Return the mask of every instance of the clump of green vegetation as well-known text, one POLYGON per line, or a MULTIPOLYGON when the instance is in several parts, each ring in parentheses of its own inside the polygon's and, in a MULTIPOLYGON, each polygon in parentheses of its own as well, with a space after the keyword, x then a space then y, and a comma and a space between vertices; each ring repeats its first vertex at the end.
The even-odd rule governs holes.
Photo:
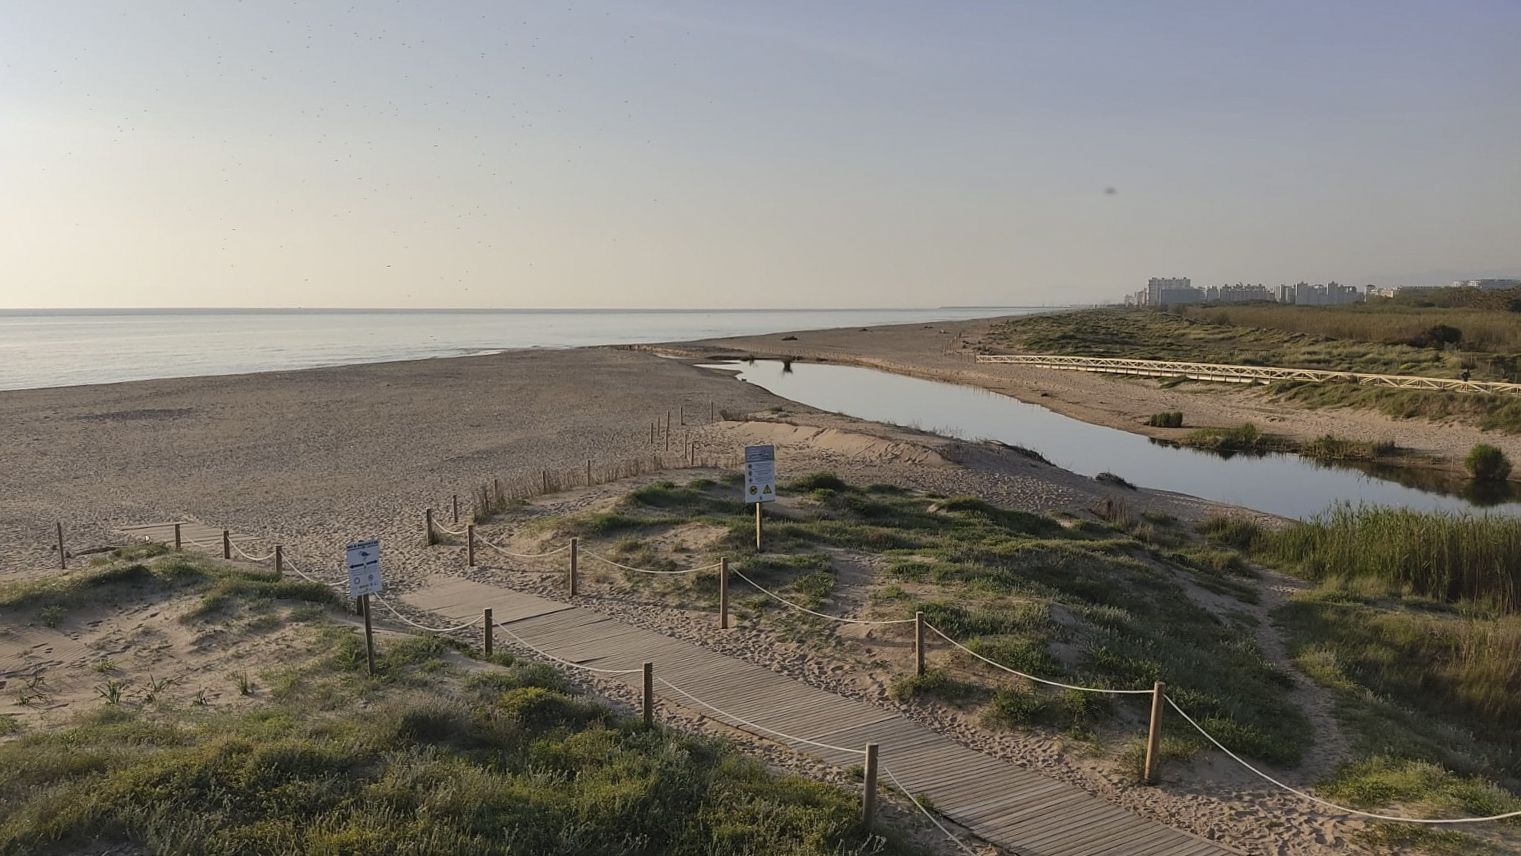
POLYGON ((1231 428, 1198 428, 1176 441, 1182 445, 1223 453, 1250 452, 1261 452, 1285 449, 1286 445, 1281 439, 1261 432, 1250 422, 1231 428))
POLYGON ((889 696, 895 700, 906 701, 923 697, 931 697, 953 702, 967 701, 986 697, 987 691, 984 687, 952 677, 947 671, 940 669, 927 669, 923 675, 902 675, 894 678, 889 687, 889 696))
POLYGON ((1480 443, 1474 446, 1465 459, 1465 466, 1474 479, 1486 481, 1502 481, 1509 477, 1512 467, 1511 462, 1501 449, 1489 444, 1480 443))
POLYGON ((1314 408, 1341 407, 1358 407, 1375 410, 1397 419, 1461 420, 1486 430, 1521 433, 1521 396, 1407 389, 1363 385, 1352 382, 1332 381, 1320 383, 1287 381, 1274 385, 1274 394, 1283 400, 1314 408))
POLYGON ((1397 508, 1339 506, 1324 515, 1255 537, 1251 545, 1258 556, 1318 582, 1328 582, 1347 589, 1366 591, 1371 584, 1388 593, 1417 595, 1452 602, 1466 601, 1487 604, 1505 612, 1521 612, 1521 521, 1511 517, 1421 512, 1397 508))
POLYGON ((1148 421, 1148 425, 1154 427, 1177 428, 1183 427, 1184 421, 1183 413, 1180 411, 1166 411, 1153 414, 1148 421))
POLYGON ((1094 477, 1096 481, 1124 489, 1129 490, 1136 490, 1136 486, 1132 483, 1120 476, 1114 473, 1105 471, 1099 473, 1094 477))
POLYGON ((1307 457, 1327 461, 1350 460, 1373 460, 1393 454, 1397 450, 1393 440, 1377 441, 1356 441, 1327 434, 1319 437, 1301 446, 1298 452, 1307 457))

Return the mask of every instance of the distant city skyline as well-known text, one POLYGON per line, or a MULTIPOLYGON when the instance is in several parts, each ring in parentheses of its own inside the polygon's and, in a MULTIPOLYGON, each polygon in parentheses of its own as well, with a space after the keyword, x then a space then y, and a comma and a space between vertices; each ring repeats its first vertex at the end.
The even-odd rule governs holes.
POLYGON ((1189 272, 1197 282, 1298 282, 1308 270, 1361 288, 1521 276, 1521 160, 1513 155, 1521 133, 1521 4, 1499 0, 1241 4, 1170 0, 1147 3, 767 3, 626 0, 558 6, 403 1, 385 6, 81 1, 6 5, 0 24, 0 307, 162 307, 710 308, 1060 305, 1106 301, 1165 271, 1189 272))

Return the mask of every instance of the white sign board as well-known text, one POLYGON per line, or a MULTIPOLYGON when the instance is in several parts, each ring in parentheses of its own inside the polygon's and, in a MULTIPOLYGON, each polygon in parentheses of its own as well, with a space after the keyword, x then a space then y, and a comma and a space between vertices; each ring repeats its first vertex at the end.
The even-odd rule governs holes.
POLYGON ((380 565, 380 544, 378 540, 369 540, 348 545, 346 549, 346 562, 350 598, 357 598, 363 595, 379 593, 383 590, 383 586, 380 565))
POLYGON ((745 502, 752 503, 776 501, 776 482, 774 445, 746 446, 745 453, 745 502))

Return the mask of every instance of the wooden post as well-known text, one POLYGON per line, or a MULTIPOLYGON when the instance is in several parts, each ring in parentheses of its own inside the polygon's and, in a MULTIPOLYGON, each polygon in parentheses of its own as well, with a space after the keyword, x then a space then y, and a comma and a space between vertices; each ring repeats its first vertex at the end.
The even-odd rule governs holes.
POLYGON ((756 552, 762 551, 762 535, 763 531, 762 524, 762 503, 756 501, 755 506, 755 534, 756 552))
POLYGON ((489 657, 493 655, 494 647, 494 632, 493 609, 488 607, 483 609, 483 646, 484 654, 489 657))
POLYGON ((916 611, 915 620, 915 641, 916 675, 922 677, 925 673, 925 656, 924 635, 925 625, 922 611, 916 611))
POLYGON ((459 498, 457 494, 452 494, 452 525, 457 525, 459 522, 459 498))
POLYGON ((656 422, 652 421, 650 428, 650 444, 653 446, 656 440, 656 422))
POLYGON ((588 487, 592 486, 592 463, 591 459, 587 459, 586 464, 586 483, 588 487))
POLYGON ((276 545, 274 553, 274 567, 277 578, 283 577, 284 558, 282 545, 276 545))
POLYGON ((57 545, 61 569, 67 569, 67 555, 65 551, 64 537, 62 523, 57 521, 56 527, 57 545))
POLYGON ((182 551, 182 524, 178 523, 174 523, 174 548, 176 552, 182 551))
POLYGON ((720 629, 728 629, 729 625, 728 592, 728 579, 729 575, 728 558, 723 556, 720 561, 719 593, 720 605, 720 629))
POLYGON ((494 478, 493 482, 494 486, 494 504, 500 506, 504 500, 500 478, 494 478))
POLYGON ((475 568, 475 528, 474 524, 469 524, 466 529, 467 539, 467 567, 475 568))
POLYGON ((716 406, 714 402, 710 400, 710 422, 716 421, 716 406))
POLYGON ((425 544, 431 546, 436 543, 433 524, 433 512, 431 508, 425 509, 425 544))
POLYGON ((878 770, 878 745, 874 743, 867 743, 864 770, 863 817, 863 825, 870 829, 873 822, 876 805, 876 797, 878 770))
POLYGON ((541 492, 545 494, 549 493, 549 482, 547 473, 547 469, 541 469, 541 492))
POLYGON ((361 597, 366 639, 366 646, 368 673, 373 676, 375 670, 375 662, 370 605, 370 596, 367 592, 361 597))
POLYGON ((666 418, 665 427, 664 450, 668 452, 670 447, 671 417, 671 411, 668 410, 666 418))
POLYGON ((643 710, 644 724, 646 728, 652 727, 653 723, 654 710, 653 663, 646 660, 643 664, 643 710))
POLYGON ((573 537, 571 541, 569 571, 569 593, 573 598, 577 594, 578 548, 578 538, 573 537))
POLYGON ((1156 772, 1160 761, 1161 725, 1165 696, 1166 685, 1162 682, 1154 682, 1150 721, 1143 774, 1144 784, 1152 785, 1156 783, 1156 772))
POLYGON ((231 553, 230 530, 223 529, 222 538, 224 559, 230 560, 232 558, 231 553))

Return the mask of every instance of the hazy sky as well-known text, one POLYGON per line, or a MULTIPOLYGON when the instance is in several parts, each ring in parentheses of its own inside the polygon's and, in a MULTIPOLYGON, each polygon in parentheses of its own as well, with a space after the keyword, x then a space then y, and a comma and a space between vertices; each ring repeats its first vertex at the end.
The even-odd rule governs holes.
POLYGON ((1191 275, 1196 282, 1405 279, 1521 269, 1521 2, 1229 2, 953 2, 457 2, 331 3, 0 0, 0 306, 864 306, 1056 303, 1116 298, 1156 275, 1191 275))

